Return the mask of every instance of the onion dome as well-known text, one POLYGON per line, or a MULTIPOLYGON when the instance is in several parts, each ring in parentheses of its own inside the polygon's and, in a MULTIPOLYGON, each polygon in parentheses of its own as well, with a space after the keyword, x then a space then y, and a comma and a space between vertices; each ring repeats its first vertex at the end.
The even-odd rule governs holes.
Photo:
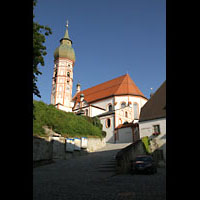
POLYGON ((68 28, 68 23, 67 21, 66 27, 66 31, 64 36, 60 41, 60 46, 56 48, 55 52, 54 53, 54 57, 55 61, 58 57, 62 58, 66 58, 74 62, 75 62, 75 53, 73 48, 72 47, 72 42, 70 38, 69 39, 68 28))

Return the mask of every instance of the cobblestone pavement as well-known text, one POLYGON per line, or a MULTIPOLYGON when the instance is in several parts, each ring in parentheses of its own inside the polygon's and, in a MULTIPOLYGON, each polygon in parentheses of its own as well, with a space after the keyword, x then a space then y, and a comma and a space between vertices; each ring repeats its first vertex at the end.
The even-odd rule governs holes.
POLYGON ((157 174, 151 175, 132 175, 128 174, 120 175, 115 175, 115 156, 118 151, 129 144, 107 144, 105 147, 97 152, 67 160, 58 160, 54 163, 38 167, 33 169, 33 200, 127 200, 131 199, 138 200, 166 200, 166 194, 165 185, 166 180, 165 173, 165 168, 158 168, 157 174))

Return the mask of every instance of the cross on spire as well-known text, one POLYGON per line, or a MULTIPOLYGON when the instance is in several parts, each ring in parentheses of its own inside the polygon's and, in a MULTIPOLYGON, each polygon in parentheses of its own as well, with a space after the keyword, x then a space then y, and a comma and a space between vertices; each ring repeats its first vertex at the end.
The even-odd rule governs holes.
POLYGON ((68 21, 67 19, 66 24, 67 30, 68 28, 68 21))

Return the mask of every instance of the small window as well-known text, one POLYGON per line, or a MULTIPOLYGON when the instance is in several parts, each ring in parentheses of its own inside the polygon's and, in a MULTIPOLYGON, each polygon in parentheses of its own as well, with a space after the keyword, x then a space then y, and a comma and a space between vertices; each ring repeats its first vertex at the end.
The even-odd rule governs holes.
POLYGON ((159 135, 160 133, 160 125, 153 125, 153 135, 159 135))
POLYGON ((108 118, 106 121, 106 128, 109 128, 111 125, 111 120, 108 118))
POLYGON ((70 77, 70 73, 68 71, 67 73, 67 77, 70 77))
POLYGON ((128 118, 128 112, 126 110, 125 115, 125 117, 128 118))
POLYGON ((108 110, 111 111, 113 110, 111 103, 108 107, 108 110))

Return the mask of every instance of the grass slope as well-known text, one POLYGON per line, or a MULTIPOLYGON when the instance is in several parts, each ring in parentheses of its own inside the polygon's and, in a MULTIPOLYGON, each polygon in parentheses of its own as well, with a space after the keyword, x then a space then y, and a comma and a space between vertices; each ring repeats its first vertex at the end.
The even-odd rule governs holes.
POLYGON ((48 105, 41 101, 35 101, 34 99, 33 104, 34 107, 33 112, 34 116, 33 123, 33 134, 36 135, 44 136, 45 134, 45 130, 44 132, 43 126, 47 126, 53 130, 54 132, 59 133, 63 136, 66 137, 85 137, 92 136, 101 137, 106 134, 102 131, 102 126, 99 119, 97 118, 93 118, 82 116, 78 116, 73 113, 69 112, 65 112, 57 109, 52 105, 48 105))

